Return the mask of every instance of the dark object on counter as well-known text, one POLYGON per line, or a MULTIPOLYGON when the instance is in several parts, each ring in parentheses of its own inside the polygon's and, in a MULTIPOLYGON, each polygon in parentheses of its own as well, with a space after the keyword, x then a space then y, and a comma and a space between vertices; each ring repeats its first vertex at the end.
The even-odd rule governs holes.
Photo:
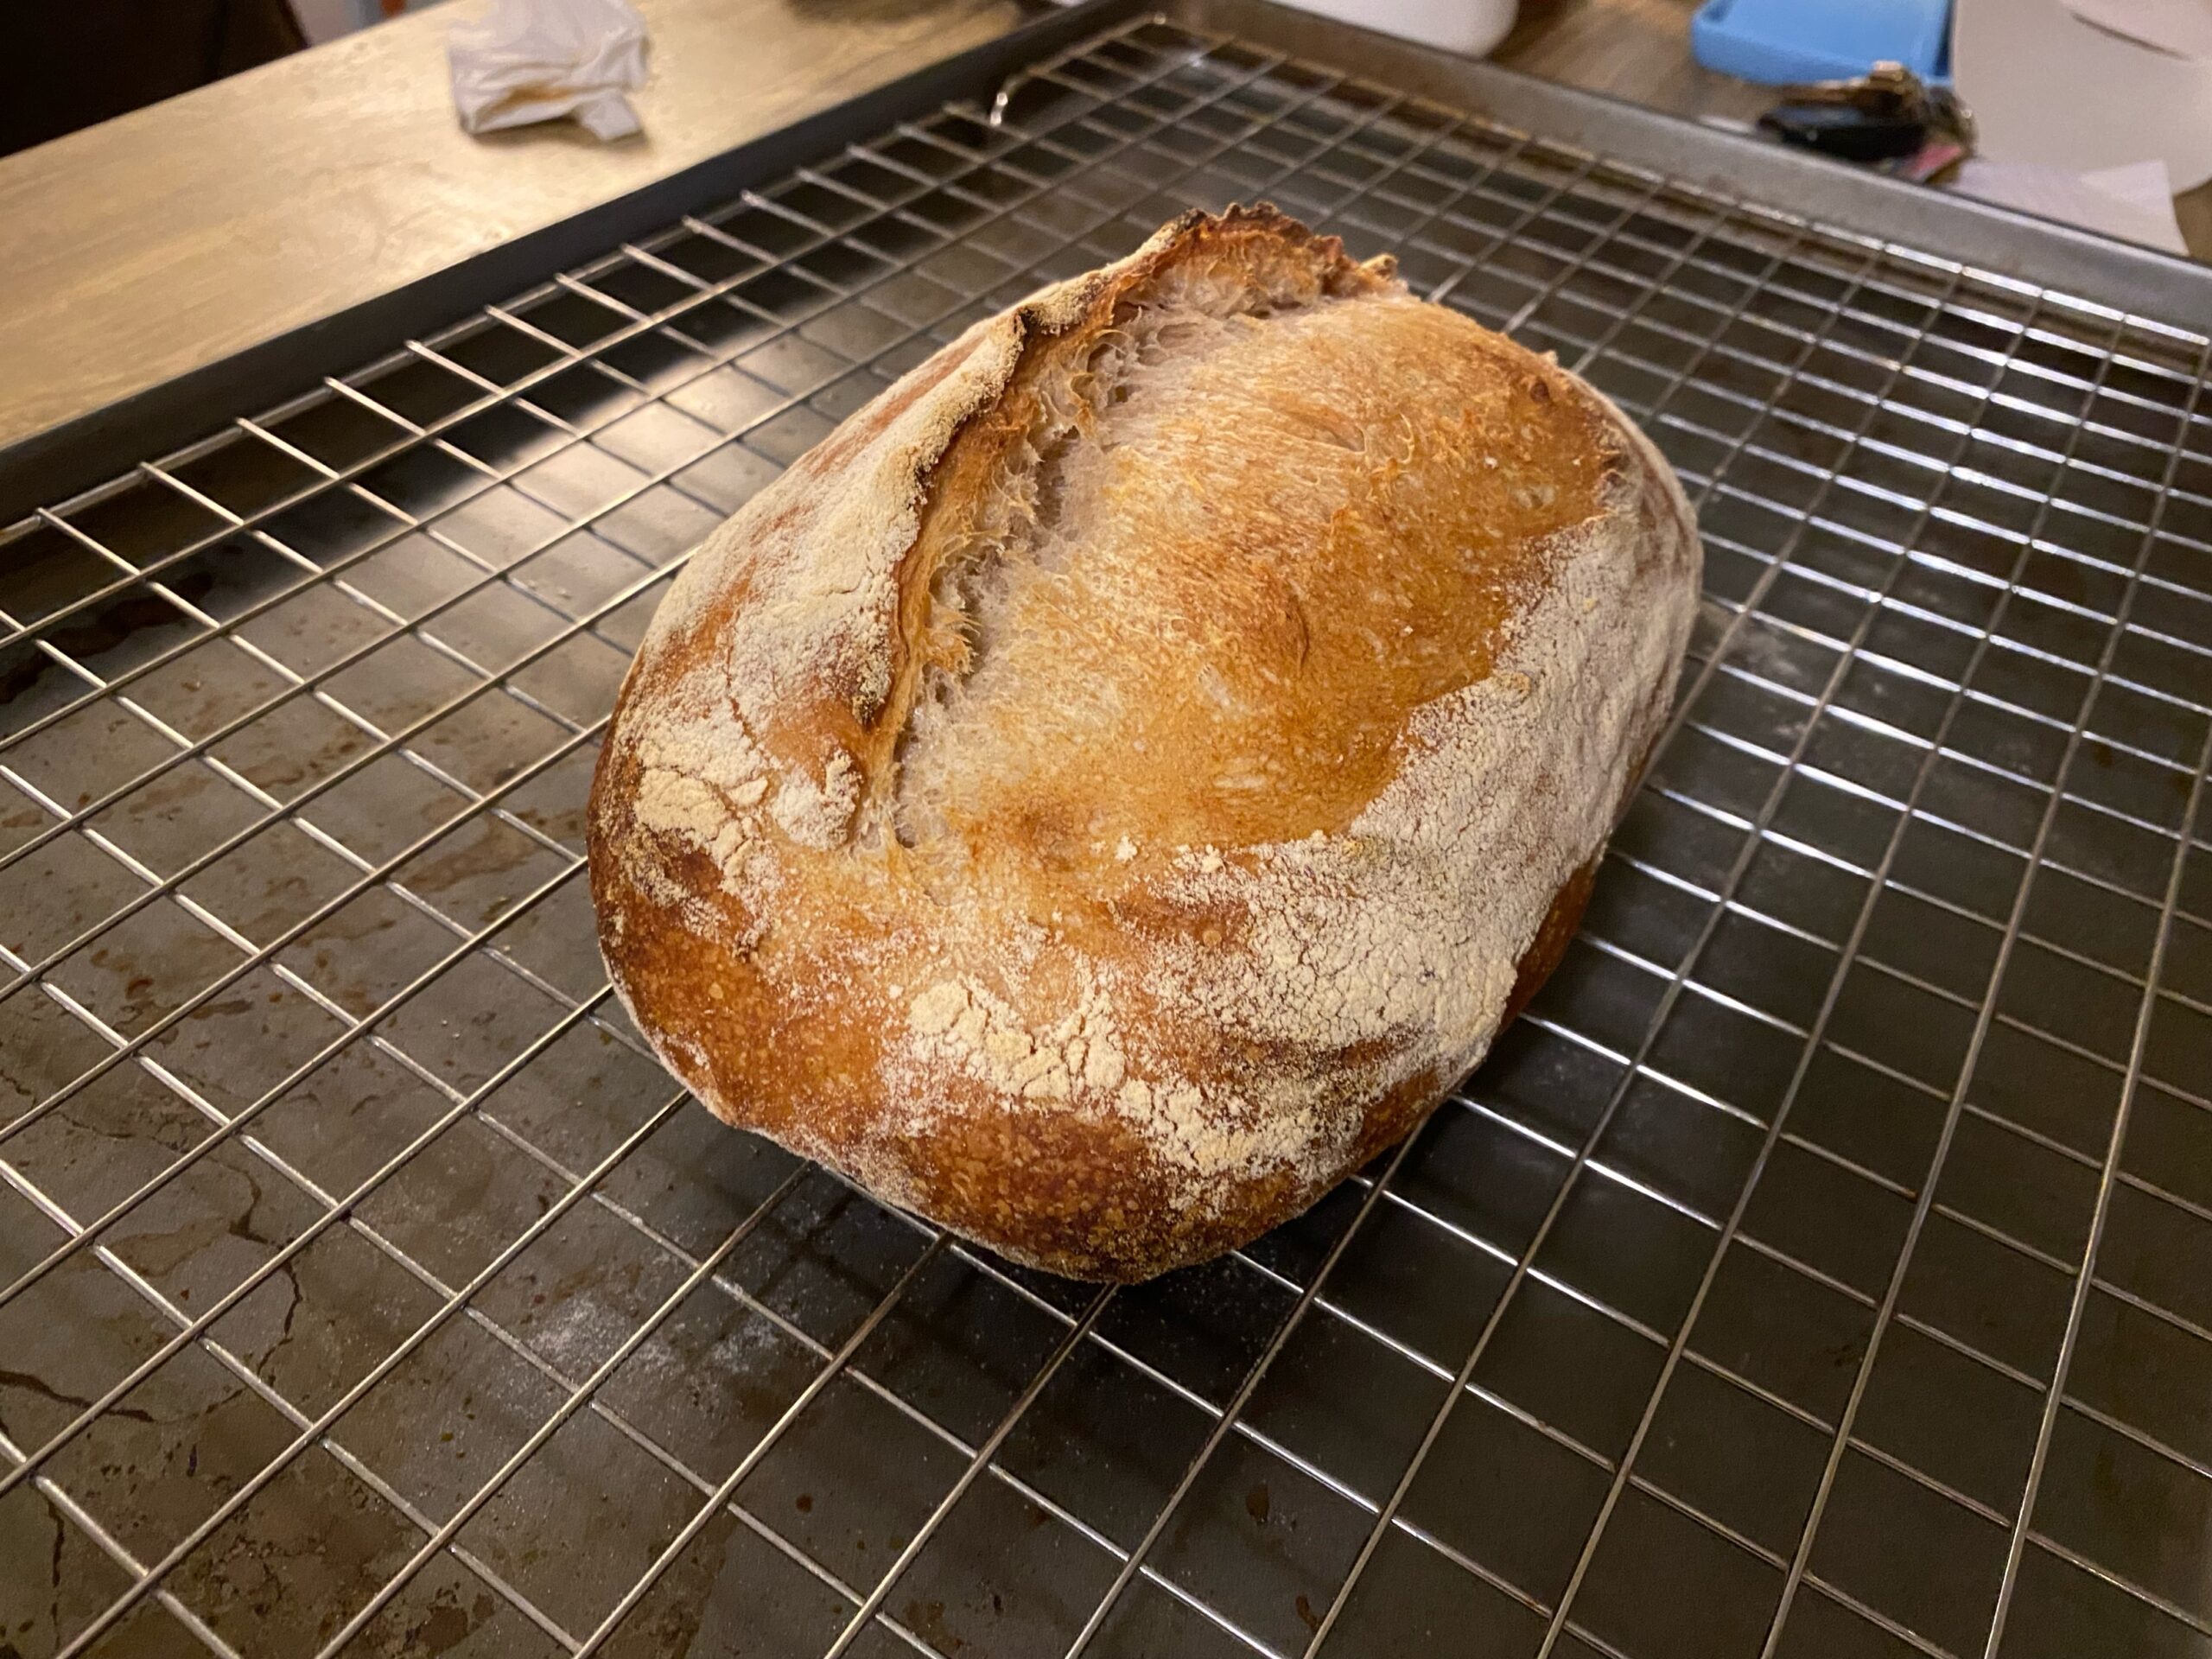
POLYGON ((9 54, 13 73, 7 96, 0 100, 0 155, 12 153, 302 50, 307 42, 287 0, 83 0, 77 3, 10 8, 9 54))
POLYGON ((1916 155, 1930 143, 1946 143, 1970 151, 1973 139, 1972 118, 1948 86, 1929 86, 1899 63, 1880 63, 1866 75, 1853 79, 1817 82, 1785 88, 1784 100, 1759 118, 1758 126, 1789 143, 1850 162, 1885 162, 1916 155))

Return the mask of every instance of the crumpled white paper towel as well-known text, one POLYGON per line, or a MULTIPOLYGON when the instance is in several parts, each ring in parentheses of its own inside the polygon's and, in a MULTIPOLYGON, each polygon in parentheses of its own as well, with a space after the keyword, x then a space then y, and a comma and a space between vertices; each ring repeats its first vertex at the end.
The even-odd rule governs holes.
POLYGON ((627 137, 640 131, 640 123, 624 93, 645 81, 645 24, 627 0, 495 0, 480 23, 455 23, 448 33, 448 54, 454 101, 464 130, 475 134, 571 116, 601 141, 627 137))

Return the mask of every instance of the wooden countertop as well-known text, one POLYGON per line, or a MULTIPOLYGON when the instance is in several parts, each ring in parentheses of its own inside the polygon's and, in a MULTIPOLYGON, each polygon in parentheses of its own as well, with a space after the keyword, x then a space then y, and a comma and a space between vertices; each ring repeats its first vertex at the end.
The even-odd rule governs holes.
POLYGON ((1689 22, 1700 0, 1522 0, 1515 29, 1492 55, 1495 61, 1539 77, 1599 92, 1664 111, 1691 118, 1719 117, 1751 121, 1776 101, 1769 90, 1705 69, 1695 61, 1689 47, 1689 22))
MULTIPOLYGON (((465 0, 409 16, 0 161, 0 448, 616 198, 1004 32, 1025 16, 1020 0, 636 0, 653 33, 652 79, 635 98, 645 136, 605 146, 564 123, 470 139, 453 118, 442 59, 447 27, 481 6, 465 0)), ((1522 0, 1521 22, 1495 56, 1519 69, 1688 116, 1749 118, 1768 105, 1770 93, 1697 67, 1687 35, 1696 0, 1522 0)), ((2212 185, 2181 200, 2183 226, 2200 258, 2212 256, 2212 185)))
POLYGON ((645 130, 642 137, 604 146, 565 122, 471 139, 459 129, 450 105, 443 51, 448 25, 482 9, 473 3, 423 11, 0 160, 0 447, 393 289, 524 233, 566 219, 1008 30, 1023 16, 1015 0, 635 0, 652 31, 652 79, 633 99, 645 130))
MULTIPOLYGON (((1694 61, 1688 42, 1689 21, 1701 0, 1522 0, 1516 27, 1492 55, 1495 60, 1525 72, 1692 118, 1718 117, 1749 121, 1775 102, 1771 91, 1706 70, 1694 61)), ((2212 181, 2175 197, 2176 218, 2192 258, 2212 264, 2212 181)))

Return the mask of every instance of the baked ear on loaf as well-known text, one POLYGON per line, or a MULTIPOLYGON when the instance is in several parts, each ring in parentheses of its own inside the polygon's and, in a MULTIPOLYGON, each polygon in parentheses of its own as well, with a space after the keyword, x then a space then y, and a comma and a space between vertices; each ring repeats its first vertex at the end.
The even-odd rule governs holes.
POLYGON ((606 963, 639 1031, 709 1109, 1016 1261, 1088 1280, 1134 1281, 1231 1249, 1291 1216, 1416 1126, 1560 958, 1607 835, 1664 720, 1698 594, 1700 547, 1681 490, 1658 452, 1602 396, 1563 371, 1265 207, 1178 219, 1132 256, 980 322, 848 419, 702 544, 654 618, 624 684, 597 764, 588 861, 606 963))

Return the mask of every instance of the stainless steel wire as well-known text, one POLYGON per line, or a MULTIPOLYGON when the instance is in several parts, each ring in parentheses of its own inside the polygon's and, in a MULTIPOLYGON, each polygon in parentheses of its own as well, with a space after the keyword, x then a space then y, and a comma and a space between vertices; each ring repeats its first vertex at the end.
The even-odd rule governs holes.
POLYGON ((2212 725, 2212 444, 2202 334, 1834 228, 1222 37, 1149 19, 1031 67, 991 111, 952 105, 667 228, 0 533, 0 1628, 20 1651, 548 1652, 1365 1654, 1427 1642, 1530 1655, 2138 1654, 2212 1640, 2212 858, 2201 812, 2212 725), (672 1097, 603 981, 580 868, 582 792, 616 675, 685 550, 822 431, 978 315, 1122 251, 1174 211, 1263 197, 1400 263, 1416 289, 1562 356, 1639 418, 1685 475, 1707 537, 1708 598, 1663 750, 1606 863, 1583 936, 1538 1003, 1421 1133, 1298 1222, 1209 1268, 1109 1294, 1020 1270, 873 1202, 672 1097))

